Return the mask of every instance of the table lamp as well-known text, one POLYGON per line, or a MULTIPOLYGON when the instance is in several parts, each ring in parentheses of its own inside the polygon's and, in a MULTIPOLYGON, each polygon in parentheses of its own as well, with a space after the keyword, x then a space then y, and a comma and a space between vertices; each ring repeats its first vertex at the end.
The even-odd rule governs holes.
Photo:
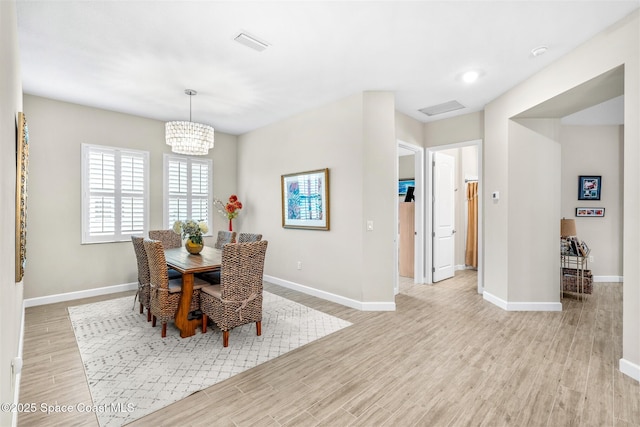
POLYGON ((566 238, 564 237, 577 236, 575 221, 574 219, 568 219, 562 218, 561 221, 561 237, 566 238))

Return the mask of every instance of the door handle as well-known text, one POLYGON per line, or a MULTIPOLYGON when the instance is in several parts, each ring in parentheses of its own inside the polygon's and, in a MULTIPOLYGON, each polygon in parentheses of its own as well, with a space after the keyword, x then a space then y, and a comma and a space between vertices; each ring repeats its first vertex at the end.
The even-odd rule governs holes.
POLYGON ((454 228, 452 231, 452 235, 456 233, 456 231, 454 228))

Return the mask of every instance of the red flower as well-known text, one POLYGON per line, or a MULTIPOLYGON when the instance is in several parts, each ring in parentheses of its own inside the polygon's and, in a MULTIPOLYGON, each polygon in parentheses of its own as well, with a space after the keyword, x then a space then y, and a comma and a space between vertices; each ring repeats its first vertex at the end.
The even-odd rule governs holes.
POLYGON ((229 197, 229 202, 234 203, 238 200, 237 196, 234 194, 229 197))

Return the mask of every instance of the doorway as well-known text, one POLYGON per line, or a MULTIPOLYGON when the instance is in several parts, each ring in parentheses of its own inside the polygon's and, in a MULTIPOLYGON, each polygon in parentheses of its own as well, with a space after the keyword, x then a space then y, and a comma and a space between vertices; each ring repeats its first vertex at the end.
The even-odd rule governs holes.
MULTIPOLYGON (((398 149, 397 174, 398 181, 410 180, 414 187, 411 210, 413 230, 413 240, 412 273, 401 279, 414 283, 424 283, 425 279, 424 254, 424 218, 425 206, 424 175, 424 149, 419 146, 401 141, 397 142, 398 149)), ((398 195, 398 203, 395 217, 398 230, 396 241, 396 258, 395 263, 396 269, 394 289, 395 294, 399 294, 399 284, 400 278, 399 274, 400 246, 400 205, 405 201, 405 195, 399 188, 398 195)), ((408 221, 405 216, 402 221, 408 221)))
MULTIPOLYGON (((429 148, 427 152, 427 168, 425 176, 426 199, 434 202, 427 205, 426 237, 426 253, 425 262, 426 278, 425 282, 431 284, 440 279, 436 270, 442 268, 440 261, 447 258, 438 253, 438 245, 433 243, 437 236, 439 226, 435 222, 438 211, 434 207, 440 197, 434 189, 435 180, 434 175, 434 162, 437 152, 452 155, 456 158, 455 186, 454 190, 455 208, 455 224, 450 234, 455 234, 454 245, 454 264, 452 268, 456 271, 466 269, 465 255, 467 228, 467 217, 466 192, 467 182, 477 182, 477 194, 482 194, 482 164, 481 160, 482 146, 482 140, 473 140, 464 142, 429 148)), ((477 290, 478 294, 483 294, 483 272, 482 267, 483 255, 482 251, 483 247, 482 227, 478 226, 477 233, 477 290)), ((482 225, 482 197, 477 197, 477 223, 482 225)), ((452 203, 445 201, 440 200, 440 203, 452 203)), ((444 250, 451 250, 447 245, 444 250)))

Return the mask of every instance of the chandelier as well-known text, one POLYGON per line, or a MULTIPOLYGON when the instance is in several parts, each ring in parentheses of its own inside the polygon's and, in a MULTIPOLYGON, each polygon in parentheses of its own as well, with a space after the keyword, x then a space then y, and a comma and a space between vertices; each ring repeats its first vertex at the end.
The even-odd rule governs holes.
POLYGON ((209 149, 214 147, 214 131, 213 127, 203 124, 191 122, 191 98, 198 93, 191 89, 186 89, 185 94, 189 95, 190 111, 189 121, 173 121, 165 123, 165 131, 166 143, 172 147, 172 152, 188 155, 207 155, 209 149))

